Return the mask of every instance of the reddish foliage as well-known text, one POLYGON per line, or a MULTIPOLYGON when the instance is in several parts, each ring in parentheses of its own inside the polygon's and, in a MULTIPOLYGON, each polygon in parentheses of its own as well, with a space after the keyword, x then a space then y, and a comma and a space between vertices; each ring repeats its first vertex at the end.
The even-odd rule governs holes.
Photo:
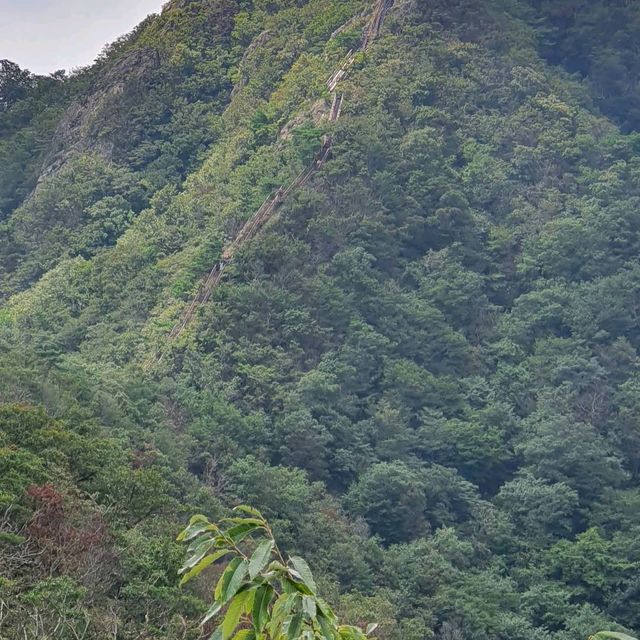
POLYGON ((43 568, 50 574, 72 574, 86 582, 90 577, 94 579, 103 571, 102 564, 107 563, 112 564, 113 556, 110 550, 110 538, 107 525, 101 513, 86 508, 86 504, 75 503, 49 483, 42 485, 32 485, 27 490, 27 495, 33 499, 36 509, 26 529, 28 540, 38 548, 43 568), (77 507, 69 512, 66 506, 77 507))

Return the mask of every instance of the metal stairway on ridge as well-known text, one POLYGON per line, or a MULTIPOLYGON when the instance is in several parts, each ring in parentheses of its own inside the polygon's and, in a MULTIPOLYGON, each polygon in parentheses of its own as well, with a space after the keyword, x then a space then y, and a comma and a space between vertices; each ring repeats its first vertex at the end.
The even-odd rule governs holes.
MULTIPOLYGON (((225 269, 239 248, 254 238, 291 193, 304 185, 329 157, 333 140, 328 133, 323 140, 322 146, 315 156, 311 164, 305 169, 287 186, 282 186, 267 198, 259 208, 240 230, 231 243, 224 249, 221 260, 215 263, 208 275, 201 283, 195 296, 169 334, 169 339, 173 340, 179 337, 189 325, 199 308, 208 301, 221 280, 225 269)), ((328 120, 333 123, 340 118, 345 95, 336 92, 337 86, 346 75, 356 58, 356 52, 351 50, 336 71, 331 75, 326 84, 333 98, 328 120)), ((386 12, 391 8, 394 0, 377 0, 371 19, 367 25, 359 51, 365 52, 370 44, 379 34, 386 12)))

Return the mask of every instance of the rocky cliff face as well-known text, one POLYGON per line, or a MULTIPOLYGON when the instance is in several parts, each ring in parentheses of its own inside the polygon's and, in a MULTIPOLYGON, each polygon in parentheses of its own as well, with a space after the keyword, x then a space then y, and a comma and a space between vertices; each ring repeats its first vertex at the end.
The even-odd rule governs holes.
POLYGON ((111 160, 117 147, 127 141, 131 110, 139 105, 144 95, 149 91, 154 75, 160 64, 158 52, 152 49, 139 49, 122 54, 114 63, 107 64, 94 85, 89 92, 78 99, 66 110, 54 132, 42 166, 40 181, 61 168, 73 154, 96 153, 111 160))

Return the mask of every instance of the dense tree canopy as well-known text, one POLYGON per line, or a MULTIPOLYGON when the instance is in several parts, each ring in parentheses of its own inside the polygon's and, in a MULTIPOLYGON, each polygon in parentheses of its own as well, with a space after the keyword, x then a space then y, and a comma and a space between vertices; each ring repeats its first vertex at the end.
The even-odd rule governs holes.
POLYGON ((332 609, 349 626, 377 620, 380 640, 582 640, 603 629, 638 635, 640 603, 640 400, 640 153, 635 3, 447 0, 390 2, 378 38, 356 56, 340 86, 344 99, 340 120, 327 122, 331 99, 325 80, 360 43, 373 3, 366 0, 177 0, 106 50, 95 65, 69 75, 36 76, 4 60, 0 67, 0 637, 194 640, 223 562, 214 564, 183 588, 179 584, 183 549, 174 539, 193 512, 218 521, 240 502, 259 507, 287 556, 304 555, 332 609), (211 297, 177 340, 168 335, 231 239, 267 197, 310 164, 326 133, 332 136, 331 156, 303 186, 289 195, 255 240, 240 247, 211 297))

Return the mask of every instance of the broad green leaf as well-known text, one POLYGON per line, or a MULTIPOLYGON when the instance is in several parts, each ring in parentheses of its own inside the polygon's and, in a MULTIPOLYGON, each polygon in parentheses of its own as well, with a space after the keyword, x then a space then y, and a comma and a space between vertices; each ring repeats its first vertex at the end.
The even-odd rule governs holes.
POLYGON ((242 629, 234 636, 233 640, 255 640, 256 636, 255 635, 255 631, 252 629, 242 629))
POLYGON ((231 601, 228 608, 223 622, 221 626, 222 630, 222 636, 223 640, 228 640, 232 636, 238 625, 241 617, 244 612, 249 592, 245 591, 236 595, 231 601))
POLYGON ((265 567, 271 556, 274 546, 273 540, 265 540, 258 545, 249 562, 249 576, 252 581, 265 567))
POLYGON ((308 565, 305 560, 297 556, 293 556, 290 560, 298 574, 301 576, 302 580, 308 587, 314 594, 317 588, 314 580, 313 575, 308 565))
POLYGON ((220 625, 214 632, 210 637, 210 640, 223 640, 222 633, 222 628, 220 625))
POLYGON ((252 615, 254 627, 258 632, 262 632, 268 619, 268 608, 274 594, 274 589, 269 585, 262 585, 256 592, 253 604, 252 615))
POLYGON ((372 623, 367 626, 365 634, 368 636, 375 632, 379 625, 378 623, 372 623))
POLYGON ((289 570, 289 575, 295 574, 295 580, 283 577, 282 580, 282 586, 285 592, 289 593, 296 592, 308 595, 313 595, 313 593, 309 587, 302 581, 302 577, 296 572, 292 570, 289 570))
POLYGON ((181 569, 181 572, 187 571, 197 564, 209 551, 215 544, 214 540, 208 539, 202 542, 194 549, 193 554, 186 562, 181 569))
POLYGON ((228 539, 223 536, 218 532, 212 531, 207 531, 201 533, 190 541, 187 549, 187 553, 193 553, 196 548, 206 540, 211 540, 219 547, 226 546, 228 543, 228 539))
POLYGON ((634 638, 626 634, 618 632, 601 631, 592 636, 591 635, 591 640, 637 640, 634 638))
POLYGON ((247 561, 243 560, 235 567, 233 572, 229 574, 229 579, 223 583, 221 593, 221 599, 223 602, 227 602, 238 592, 246 575, 247 575, 248 565, 247 561))
POLYGON ((286 618, 290 613, 299 597, 297 593, 292 594, 283 594, 277 599, 273 607, 271 617, 271 621, 269 625, 269 629, 271 637, 278 637, 282 635, 281 628, 286 618))
POLYGON ((224 549, 204 557, 199 563, 183 576, 179 585, 183 585, 200 574, 205 569, 219 559, 231 552, 231 550, 224 549))
POLYGON ((260 527, 264 526, 264 521, 260 519, 254 518, 248 518, 235 517, 231 518, 225 518, 221 521, 228 522, 236 524, 254 524, 260 527))
POLYGON ((187 554, 191 556, 197 552, 198 548, 208 542, 215 544, 215 539, 210 533, 206 533, 195 537, 190 543, 187 549, 187 554))
POLYGON ((217 527, 208 523, 198 523, 189 526, 181 532, 177 538, 177 541, 186 541, 190 540, 199 535, 207 531, 216 531, 217 527))
POLYGON ((343 640, 355 640, 353 639, 352 638, 351 631, 348 627, 344 626, 339 626, 337 630, 338 632, 339 637, 343 640))
POLYGON ((260 519, 264 521, 264 518, 260 511, 248 505, 241 504, 233 508, 233 511, 240 511, 248 514, 260 519))
POLYGON ((295 594, 299 593, 294 582, 286 578, 282 578, 282 585, 283 591, 287 594, 295 594))
POLYGON ((242 563, 243 562, 242 558, 234 557, 229 563, 218 581, 214 593, 215 601, 224 601, 222 597, 223 592, 226 588, 235 572, 242 563))
POLYGON ((316 618, 317 609, 315 599, 309 596, 304 596, 302 602, 302 608, 304 613, 310 621, 316 618))
POLYGON ((341 638, 345 640, 362 640, 366 637, 360 629, 356 627, 349 625, 343 625, 338 628, 338 632, 341 638))
POLYGON ((201 626, 204 626, 205 624, 219 613, 223 606, 223 603, 215 602, 210 608, 205 615, 205 616, 201 622, 201 626))
POLYGON ((316 604, 320 615, 322 615, 328 619, 331 623, 335 625, 336 621, 336 617, 332 610, 326 602, 320 598, 316 598, 316 604))
POLYGON ((238 594, 245 593, 244 608, 244 612, 246 615, 250 615, 252 611, 254 600, 256 594, 257 588, 249 584, 245 583, 238 592, 238 594))
POLYGON ((299 598, 298 594, 281 594, 278 598, 273 608, 272 613, 272 618, 276 618, 280 616, 285 617, 292 609, 294 605, 299 598))
POLYGON ((302 629, 303 617, 302 612, 297 612, 291 619, 288 626, 287 630, 287 634, 288 640, 297 640, 299 637, 302 629))
POLYGON ((336 630, 331 622, 323 614, 319 613, 316 618, 319 625, 323 637, 327 640, 335 640, 337 635, 336 630))
POLYGON ((260 526, 253 523, 245 523, 243 524, 239 524, 233 527, 226 531, 225 535, 230 539, 236 544, 237 544, 245 538, 254 531, 260 526))

